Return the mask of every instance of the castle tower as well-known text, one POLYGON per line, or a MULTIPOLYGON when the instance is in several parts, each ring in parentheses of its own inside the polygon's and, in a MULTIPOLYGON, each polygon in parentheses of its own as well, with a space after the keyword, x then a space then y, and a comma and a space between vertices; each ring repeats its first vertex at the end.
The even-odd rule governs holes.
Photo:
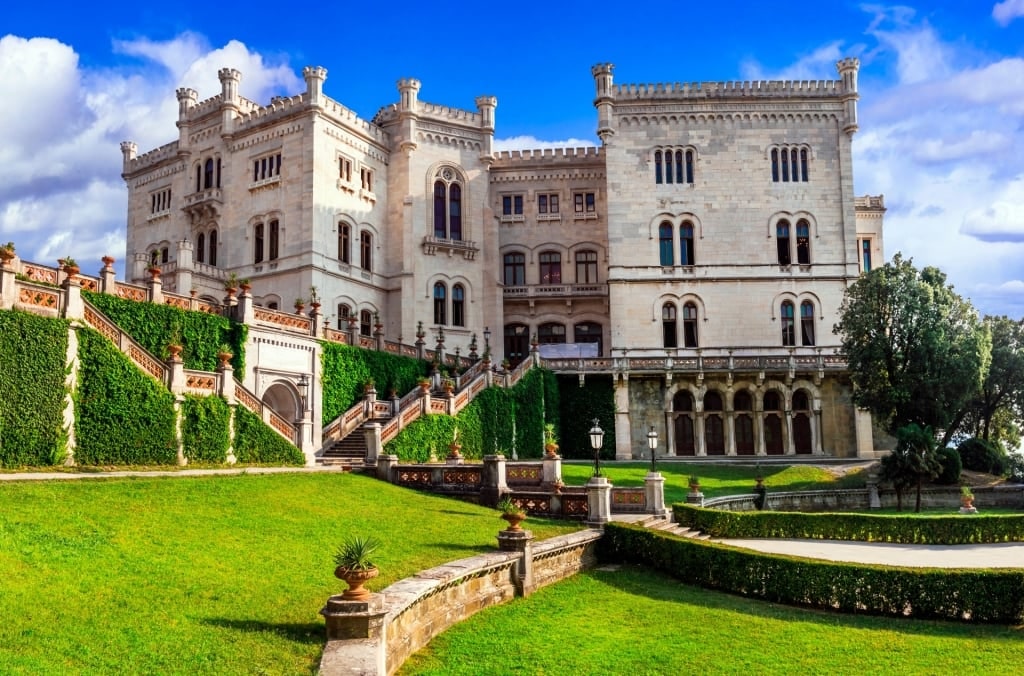
POLYGON ((120 143, 123 159, 123 171, 127 173, 129 163, 137 157, 137 144, 132 141, 124 141, 120 143))
POLYGON ((844 105, 847 122, 843 131, 852 136, 858 130, 857 113, 857 101, 859 100, 858 87, 859 58, 846 58, 837 62, 836 66, 842 80, 844 93, 842 98, 844 105))
POLYGON ((416 149, 417 145, 415 141, 418 115, 418 92, 421 86, 420 81, 414 78, 403 78, 397 82, 400 97, 398 106, 402 139, 401 147, 407 154, 416 149))
POLYGON ((614 106, 613 83, 612 73, 614 65, 609 62, 592 66, 592 74, 595 80, 596 90, 595 106, 598 110, 598 123, 597 134, 603 143, 607 143, 608 139, 615 133, 611 125, 612 114, 614 106))
POLYGON ((327 72, 326 68, 319 66, 308 66, 303 69, 303 74, 306 84, 306 91, 310 105, 316 107, 321 106, 323 84, 327 76, 327 72))
POLYGON ((222 136, 230 137, 233 131, 233 121, 238 112, 239 85, 241 78, 241 72, 235 69, 225 68, 218 71, 218 76, 222 85, 221 101, 222 121, 222 136))
POLYGON ((196 104, 198 100, 198 92, 190 88, 177 88, 176 93, 177 99, 179 103, 179 118, 176 124, 179 129, 179 153, 187 154, 189 141, 190 129, 188 119, 188 115, 190 111, 196 104))
POLYGON ((497 104, 497 98, 492 96, 480 96, 475 99, 478 112, 482 118, 481 123, 481 128, 487 133, 483 145, 480 158, 486 165, 493 161, 493 154, 492 145, 495 126, 495 111, 497 104))

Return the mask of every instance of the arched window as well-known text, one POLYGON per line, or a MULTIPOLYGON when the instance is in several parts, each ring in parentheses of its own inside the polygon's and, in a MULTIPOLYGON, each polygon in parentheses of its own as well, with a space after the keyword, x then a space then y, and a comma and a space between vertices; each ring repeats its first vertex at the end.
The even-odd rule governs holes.
POLYGON ((685 173, 686 183, 690 184, 694 184, 694 152, 688 149, 685 153, 685 173))
POLYGON ((679 228, 680 242, 680 265, 689 266, 695 264, 694 251, 694 230, 693 223, 685 220, 679 228))
POLYGON ((677 317, 677 311, 676 306, 672 303, 664 303, 662 310, 663 342, 664 348, 674 348, 678 346, 677 317))
POLYGON ((212 158, 207 158, 204 164, 204 172, 203 189, 210 189, 214 187, 214 162, 212 158))
POLYGON ((362 310, 360 313, 360 334, 363 336, 371 336, 372 317, 372 313, 368 310, 362 310))
POLYGON ((503 278, 505 286, 521 286, 525 285, 525 256, 521 253, 511 253, 503 255, 504 265, 503 278))
POLYGON ((216 187, 219 188, 221 187, 221 167, 222 165, 221 158, 218 157, 216 161, 216 187))
POLYGON ((441 239, 462 240, 463 236, 461 211, 462 190, 455 171, 451 167, 441 168, 436 177, 434 183, 433 228, 434 236, 441 239))
POLYGON ((763 401, 763 407, 765 411, 777 411, 781 410, 781 399, 778 392, 774 390, 772 390, 765 393, 763 401))
POLYGON ((151 261, 149 261, 151 266, 156 266, 159 261, 159 252, 157 249, 153 249, 150 253, 149 257, 151 261))
POLYGON ((792 406, 795 411, 805 410, 809 410, 809 399, 807 393, 803 390, 797 390, 793 395, 792 406))
POLYGON ((807 220, 802 219, 797 222, 796 233, 797 263, 803 265, 810 265, 809 224, 807 220))
POLYGON ((785 346, 795 346, 794 306, 793 303, 787 300, 782 303, 780 308, 782 337, 782 344, 785 346))
POLYGON ((169 263, 169 251, 168 247, 163 247, 160 251, 160 259, 161 263, 169 263))
POLYGON ((261 263, 264 258, 264 223, 258 223, 254 225, 254 263, 261 263))
POLYGON ((371 271, 372 269, 372 234, 365 230, 360 233, 360 265, 364 270, 371 271))
POLYGON ((278 220, 272 220, 269 224, 269 245, 268 260, 276 260, 279 256, 279 243, 280 239, 279 224, 278 220))
POLYGON ((801 171, 802 182, 806 182, 809 180, 808 165, 808 153, 806 149, 800 149, 801 171))
POLYGON ((801 454, 809 454, 813 452, 813 447, 811 427, 811 414, 808 395, 805 391, 799 390, 793 393, 792 405, 793 411, 793 444, 795 452, 801 454))
POLYGON ((195 192, 199 192, 202 188, 202 168, 201 164, 197 164, 195 171, 195 192))
POLYGON ((753 455, 755 451, 755 445, 751 412, 753 407, 751 395, 746 391, 742 390, 735 393, 733 401, 735 440, 736 451, 737 455, 753 455))
POLYGON ((791 265, 790 240, 790 224, 788 220, 780 220, 777 224, 776 228, 778 261, 780 265, 791 265))
POLYGON ((694 428, 694 403, 692 395, 687 391, 683 390, 676 393, 673 399, 675 454, 693 456, 696 452, 694 428))
POLYGON ((340 302, 337 306, 337 325, 339 330, 344 329, 348 327, 348 319, 351 314, 351 307, 348 305, 340 302))
POLYGON ((772 149, 771 154, 771 166, 772 182, 779 182, 779 153, 778 149, 772 149))
POLYGON ((654 158, 656 179, 656 184, 663 184, 662 152, 660 150, 655 152, 654 158))
POLYGON ((724 423, 722 414, 723 408, 721 394, 710 390, 704 397, 705 425, 705 437, 706 451, 708 455, 725 455, 724 423))
POLYGON ((598 356, 602 355, 602 329, 601 325, 595 322, 584 322, 574 325, 574 343, 596 343, 598 356))
POLYGON ((661 266, 674 266, 672 225, 667 221, 661 223, 659 227, 659 246, 660 262, 661 266))
POLYGON ((781 409, 781 398, 775 390, 765 393, 763 401, 764 415, 764 438, 766 453, 772 455, 783 455, 783 445, 781 409))
POLYGON ((598 282, 597 259, 597 252, 590 250, 582 250, 575 253, 576 267, 576 284, 594 284, 598 282))
POLYGON ((561 284, 561 255, 557 252, 547 251, 539 254, 540 280, 540 284, 561 284))
POLYGON ((209 250, 208 261, 210 266, 217 266, 218 233, 216 229, 212 229, 209 234, 209 250))
POLYGON ((803 346, 811 346, 815 345, 814 314, 814 304, 810 301, 803 301, 801 304, 801 341, 803 346))
POLYGON ((206 239, 204 233, 199 233, 197 236, 195 252, 196 252, 196 261, 199 263, 205 263, 205 245, 206 239))
POLYGON ((452 289, 452 326, 466 327, 465 314, 465 288, 460 284, 455 284, 452 289))
POLYGON ((694 348, 698 346, 698 338, 697 309, 694 303, 688 302, 683 307, 683 324, 684 346, 690 348, 694 348))
POLYGON ((351 262, 351 225, 344 223, 338 223, 338 252, 337 256, 339 261, 348 264, 351 262))
POLYGON ((539 326, 538 331, 539 344, 562 344, 566 342, 566 330, 564 324, 554 323, 546 323, 539 326))
POLYGON ((437 282, 434 286, 433 294, 434 304, 434 324, 442 325, 446 324, 447 289, 443 282, 437 282))
POLYGON ((510 364, 514 366, 521 362, 526 358, 529 348, 529 327, 523 324, 509 324, 504 327, 504 350, 505 358, 509 360, 510 364))

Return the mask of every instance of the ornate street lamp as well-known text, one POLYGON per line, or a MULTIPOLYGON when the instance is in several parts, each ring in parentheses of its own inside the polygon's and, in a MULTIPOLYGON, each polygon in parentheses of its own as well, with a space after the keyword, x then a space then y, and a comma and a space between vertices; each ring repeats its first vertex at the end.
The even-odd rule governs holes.
POLYGON ((589 431, 590 442, 594 452, 594 477, 601 477, 600 466, 600 451, 603 445, 604 432, 599 425, 599 421, 596 417, 593 421, 593 426, 589 431))
POLYGON ((653 425, 647 435, 648 444, 651 452, 651 473, 657 473, 656 460, 656 452, 658 441, 658 435, 653 425))
POLYGON ((490 344, 491 332, 488 326, 484 328, 483 335, 485 342, 484 358, 489 359, 491 355, 490 344))
POLYGON ((305 412, 307 405, 307 401, 309 384, 309 380, 306 374, 302 373, 298 382, 297 387, 300 395, 302 411, 305 412))

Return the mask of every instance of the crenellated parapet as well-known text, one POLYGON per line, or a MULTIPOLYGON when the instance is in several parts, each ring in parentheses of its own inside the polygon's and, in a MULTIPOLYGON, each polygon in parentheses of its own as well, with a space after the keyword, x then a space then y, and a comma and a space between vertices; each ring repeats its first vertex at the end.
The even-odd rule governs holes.
POLYGON ((841 97, 844 92, 841 81, 835 80, 763 81, 744 81, 632 84, 615 85, 613 89, 613 99, 704 99, 718 97, 750 97, 775 98, 798 97, 841 97))
POLYGON ((603 153, 601 148, 593 146, 586 146, 582 147, 570 147, 498 151, 494 155, 495 163, 532 162, 557 163, 574 163, 583 160, 598 160, 603 161, 603 153))
POLYGON ((136 155, 137 147, 134 142, 126 141, 121 143, 121 148, 123 156, 123 166, 122 173, 126 177, 139 171, 162 163, 168 160, 177 158, 179 141, 175 141, 140 155, 136 155))

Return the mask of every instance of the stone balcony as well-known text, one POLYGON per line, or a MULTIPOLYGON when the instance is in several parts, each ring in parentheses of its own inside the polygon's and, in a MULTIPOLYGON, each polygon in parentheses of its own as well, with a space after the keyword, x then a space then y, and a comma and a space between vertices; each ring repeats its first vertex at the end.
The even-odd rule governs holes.
POLYGON ((503 290, 504 298, 506 302, 518 300, 530 300, 540 298, 575 298, 608 297, 608 284, 539 284, 537 285, 505 286, 503 290))
POLYGON ((422 247, 425 254, 430 255, 437 255, 437 253, 445 253, 450 256, 460 255, 467 260, 474 260, 479 250, 479 248, 474 241, 442 238, 428 235, 423 237, 422 247))
POLYGON ((193 223, 200 222, 209 219, 218 217, 223 205, 223 196, 220 188, 210 188, 186 195, 184 199, 183 211, 189 215, 193 223))

